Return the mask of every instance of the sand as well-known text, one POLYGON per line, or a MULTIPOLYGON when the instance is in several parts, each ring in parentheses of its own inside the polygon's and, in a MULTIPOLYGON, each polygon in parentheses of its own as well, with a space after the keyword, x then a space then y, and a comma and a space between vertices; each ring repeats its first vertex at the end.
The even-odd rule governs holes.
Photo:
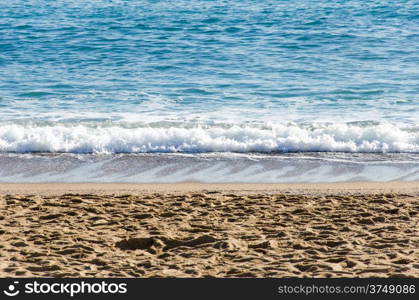
POLYGON ((0 276, 33 277, 277 277, 419 277, 419 182, 363 183, 275 185, 271 184, 200 184, 193 183, 140 185, 132 184, 0 184, 0 276))

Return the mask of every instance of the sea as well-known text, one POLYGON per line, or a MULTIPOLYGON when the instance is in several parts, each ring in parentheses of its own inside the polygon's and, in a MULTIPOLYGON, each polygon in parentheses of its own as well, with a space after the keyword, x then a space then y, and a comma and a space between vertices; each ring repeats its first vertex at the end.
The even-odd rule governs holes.
POLYGON ((314 182, 419 180, 419 4, 417 0, 372 1, 350 0, 179 0, 175 1, 117 0, 9 0, 0 2, 0 182, 175 182, 188 181, 211 182, 314 182))

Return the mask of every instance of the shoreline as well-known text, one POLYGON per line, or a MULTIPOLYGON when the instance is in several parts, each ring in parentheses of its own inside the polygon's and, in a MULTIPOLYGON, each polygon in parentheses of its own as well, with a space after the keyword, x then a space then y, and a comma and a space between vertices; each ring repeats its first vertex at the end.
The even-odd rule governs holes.
POLYGON ((331 182, 366 182, 419 181, 419 154, 390 154, 334 153, 292 153, 276 155, 227 153, 188 154, 184 153, 172 153, 168 154, 156 153, 105 155, 80 154, 49 154, 0 154, 0 177, 2 182, 17 183, 73 182, 96 183, 147 183, 151 184, 197 182, 218 184, 229 183, 269 183, 274 184, 331 182))
POLYGON ((203 183, 193 182, 171 183, 88 183, 84 182, 80 183, 0 183, 0 195, 15 194, 61 195, 68 193, 88 194, 92 193, 101 195, 110 194, 120 195, 125 194, 139 195, 139 194, 156 192, 173 193, 180 193, 202 191, 235 192, 240 193, 256 193, 260 192, 272 194, 279 193, 313 195, 337 194, 361 194, 394 193, 419 194, 419 181, 371 182, 361 181, 358 182, 316 183, 280 183, 276 184, 270 183, 203 183))

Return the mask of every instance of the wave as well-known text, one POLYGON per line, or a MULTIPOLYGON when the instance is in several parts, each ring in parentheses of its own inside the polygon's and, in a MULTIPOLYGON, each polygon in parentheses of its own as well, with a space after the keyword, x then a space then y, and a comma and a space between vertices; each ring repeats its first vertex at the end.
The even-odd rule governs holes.
POLYGON ((410 153, 419 153, 419 131, 417 127, 401 126, 396 124, 367 122, 322 124, 318 123, 304 124, 291 123, 277 124, 248 124, 244 125, 222 124, 201 125, 193 124, 139 125, 111 123, 102 124, 98 123, 17 123, 10 122, 0 124, 0 152, 22 153, 35 152, 68 153, 173 153, 241 152, 239 153, 254 152, 268 153, 277 152, 350 152, 383 153, 403 152, 410 153))

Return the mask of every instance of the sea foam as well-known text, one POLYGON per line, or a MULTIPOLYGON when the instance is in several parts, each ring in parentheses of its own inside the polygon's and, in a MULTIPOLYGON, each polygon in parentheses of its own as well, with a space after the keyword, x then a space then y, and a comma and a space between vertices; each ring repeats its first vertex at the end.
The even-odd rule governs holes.
POLYGON ((0 124, 0 152, 19 153, 35 152, 68 153, 171 153, 179 152, 190 153, 225 152, 259 152, 263 153, 280 152, 348 152, 389 153, 396 152, 419 153, 419 130, 414 127, 399 126, 388 123, 361 123, 303 124, 290 123, 284 124, 255 124, 247 125, 215 124, 209 125, 173 124, 164 126, 130 125, 125 124, 77 123, 70 124, 60 123, 39 124, 35 123, 9 123, 0 124))

